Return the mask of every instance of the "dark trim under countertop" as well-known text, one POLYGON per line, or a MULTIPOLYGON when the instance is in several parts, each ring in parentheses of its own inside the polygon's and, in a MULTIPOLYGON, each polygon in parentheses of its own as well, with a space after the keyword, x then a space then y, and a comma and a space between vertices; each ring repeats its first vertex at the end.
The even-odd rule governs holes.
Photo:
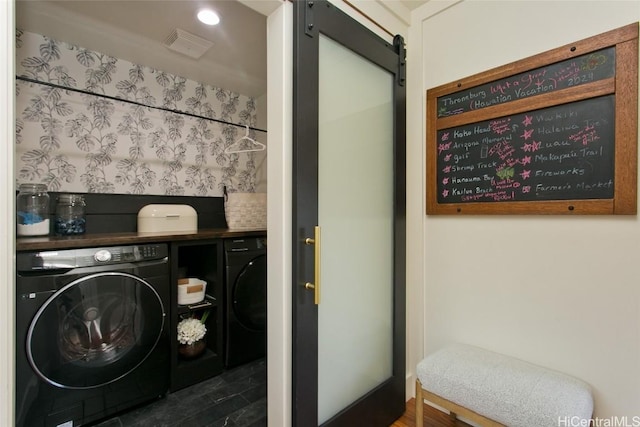
POLYGON ((193 233, 167 232, 150 232, 140 233, 136 232, 106 233, 86 234, 75 236, 55 236, 21 237, 16 239, 16 252, 39 250, 54 250, 78 248, 112 246, 164 242, 187 241, 221 238, 265 235, 267 230, 241 230, 219 229, 204 229, 193 233))

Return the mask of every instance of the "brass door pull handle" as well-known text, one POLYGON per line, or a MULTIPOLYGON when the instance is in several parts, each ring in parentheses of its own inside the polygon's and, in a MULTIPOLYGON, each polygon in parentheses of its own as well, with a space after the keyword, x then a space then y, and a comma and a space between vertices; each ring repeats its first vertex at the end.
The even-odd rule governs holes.
POLYGON ((321 250, 321 237, 320 226, 314 226, 314 238, 305 238, 305 245, 314 245, 314 283, 305 282, 305 289, 314 291, 314 302, 317 306, 320 302, 320 283, 321 279, 320 274, 321 260, 320 256, 321 250))

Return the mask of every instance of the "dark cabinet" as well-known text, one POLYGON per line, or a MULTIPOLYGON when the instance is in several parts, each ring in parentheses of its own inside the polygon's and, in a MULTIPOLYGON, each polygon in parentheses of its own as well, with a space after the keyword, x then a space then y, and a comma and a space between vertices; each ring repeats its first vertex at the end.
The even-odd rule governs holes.
POLYGON ((223 319, 223 248, 221 239, 212 239, 171 243, 171 308, 170 312, 171 352, 171 373, 170 390, 173 392, 219 374, 224 370, 223 359, 222 325, 223 319), (205 337, 205 351, 194 357, 180 352, 177 331, 178 324, 181 320, 191 318, 201 319, 206 314, 205 324, 207 331, 205 337), (207 282, 205 299, 197 303, 186 305, 178 305, 178 280, 182 278, 197 278, 207 282))

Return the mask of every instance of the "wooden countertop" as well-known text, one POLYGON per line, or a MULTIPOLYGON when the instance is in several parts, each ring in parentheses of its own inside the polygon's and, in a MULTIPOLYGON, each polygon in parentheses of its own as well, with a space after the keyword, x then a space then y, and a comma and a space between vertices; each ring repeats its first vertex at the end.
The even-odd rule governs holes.
POLYGON ((21 237, 16 239, 16 251, 53 250, 89 247, 116 246, 130 244, 200 240, 233 237, 265 235, 267 230, 240 230, 218 229, 204 229, 195 233, 165 232, 152 233, 148 232, 144 233, 132 232, 117 233, 87 234, 72 236, 53 236, 21 237))

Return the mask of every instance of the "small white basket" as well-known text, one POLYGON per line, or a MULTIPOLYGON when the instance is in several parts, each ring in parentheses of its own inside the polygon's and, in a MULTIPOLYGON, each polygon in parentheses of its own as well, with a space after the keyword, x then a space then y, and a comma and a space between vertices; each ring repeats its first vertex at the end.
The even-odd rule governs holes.
POLYGON ((194 304, 200 302, 204 299, 207 283, 208 282, 195 278, 184 278, 178 280, 178 304, 183 305, 194 304))

